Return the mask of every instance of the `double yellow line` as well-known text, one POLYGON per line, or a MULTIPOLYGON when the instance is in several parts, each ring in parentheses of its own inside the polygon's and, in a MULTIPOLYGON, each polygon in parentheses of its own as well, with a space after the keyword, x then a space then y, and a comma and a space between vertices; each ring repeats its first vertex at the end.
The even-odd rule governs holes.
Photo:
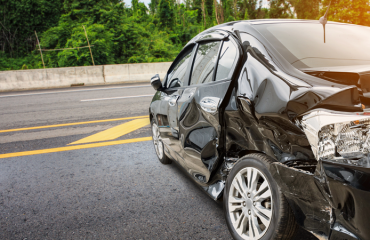
POLYGON ((100 120, 81 122, 71 123, 59 124, 55 125, 39 126, 34 127, 22 128, 14 129, 0 130, 0 133, 12 132, 17 131, 22 131, 40 129, 52 128, 68 126, 80 125, 96 123, 110 122, 114 121, 118 121, 134 119, 146 118, 149 116, 137 116, 135 117, 130 117, 122 118, 110 119, 100 120))
POLYGON ((48 153, 67 151, 99 147, 106 146, 116 145, 137 142, 148 141, 152 139, 151 137, 147 137, 130 139, 114 141, 110 141, 136 130, 149 124, 149 118, 146 116, 140 116, 138 117, 132 117, 113 119, 101 120, 84 122, 72 123, 53 125, 14 129, 4 130, 0 130, 0 133, 8 132, 21 131, 50 128, 69 126, 86 124, 106 122, 137 119, 136 120, 130 121, 87 137, 69 144, 74 146, 69 146, 56 148, 36 150, 21 152, 2 154, 0 154, 0 158, 6 158, 24 156, 48 153), (97 143, 91 143, 92 142, 99 142, 97 143), (75 145, 77 144, 81 144, 83 145, 75 145), (84 143, 88 143, 90 144, 83 144, 84 143))
POLYGON ((24 156, 40 154, 47 153, 51 153, 58 152, 75 150, 82 149, 92 148, 106 146, 116 145, 130 143, 146 141, 150 141, 153 137, 142 137, 144 138, 139 138, 123 140, 106 142, 97 143, 80 145, 71 146, 55 148, 38 150, 29 151, 12 153, 2 154, 0 154, 0 159, 2 158, 6 158, 24 156))

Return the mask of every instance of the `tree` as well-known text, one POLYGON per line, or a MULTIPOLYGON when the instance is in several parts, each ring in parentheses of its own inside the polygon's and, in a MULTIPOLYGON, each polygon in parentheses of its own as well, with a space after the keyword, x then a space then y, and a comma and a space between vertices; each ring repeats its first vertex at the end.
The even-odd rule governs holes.
MULTIPOLYGON (((87 27, 86 29, 89 39, 91 45, 93 45, 92 51, 94 59, 95 65, 110 64, 114 64, 114 55, 112 51, 113 42, 112 41, 113 34, 105 29, 104 25, 98 24, 94 24, 87 27)), ((88 47, 83 49, 69 49, 58 52, 58 67, 79 66, 87 66, 92 65, 92 61, 88 47)), ((87 41, 84 30, 81 26, 76 26, 72 31, 72 33, 70 37, 67 41, 65 45, 66 48, 73 48, 85 46, 87 45, 87 41)))
POLYGON ((159 0, 150 0, 152 1, 148 4, 150 11, 150 13, 153 15, 156 13, 158 5, 159 5, 159 0))
POLYGON ((268 15, 268 9, 263 9, 262 6, 262 1, 260 0, 239 0, 237 4, 237 8, 239 12, 239 17, 246 20, 249 19, 257 19, 266 18, 268 15))
POLYGON ((290 2, 294 8, 294 10, 298 19, 317 19, 319 16, 319 11, 321 0, 309 0, 311 1, 303 0, 291 0, 290 2))
POLYGON ((160 0, 158 14, 159 16, 160 26, 168 29, 172 29, 174 24, 174 13, 172 5, 170 0, 160 0))
POLYGON ((291 10, 292 6, 288 1, 282 0, 271 0, 270 3, 269 17, 272 18, 289 18, 293 17, 293 14, 291 10))
MULTIPOLYGON (((368 0, 332 0, 328 16, 328 20, 348 23, 361 25, 370 26, 370 4, 368 0)), ((320 10, 320 15, 324 15, 328 5, 330 1, 328 0, 324 0, 322 4, 324 7, 320 10)))
MULTIPOLYGON (((34 35, 35 29, 38 33, 42 48, 53 49, 65 49, 60 51, 43 52, 46 67, 79 66, 92 65, 88 48, 69 49, 88 45, 81 25, 86 26, 96 64, 172 61, 187 42, 203 30, 227 22, 245 19, 276 18, 290 18, 317 19, 325 13, 329 0, 270 0, 270 9, 262 8, 262 0, 185 0, 181 2, 174 0, 152 0, 148 8, 139 0, 132 0, 130 8, 121 0, 58 0, 54 1, 40 0, 0 0, 0 69, 40 68, 42 64, 34 35)), ((332 5, 328 15, 329 20, 366 25, 370 26, 370 7, 369 0, 332 0, 332 5)))
POLYGON ((22 57, 31 52, 36 47, 35 30, 40 33, 56 25, 62 12, 62 0, 51 1, 45 0, 0 0, 0 45, 1 49, 0 50, 11 57, 22 57))

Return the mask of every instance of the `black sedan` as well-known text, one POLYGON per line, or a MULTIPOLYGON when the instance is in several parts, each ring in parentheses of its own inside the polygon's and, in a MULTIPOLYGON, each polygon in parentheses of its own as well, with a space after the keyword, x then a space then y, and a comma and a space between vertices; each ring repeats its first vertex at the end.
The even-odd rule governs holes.
POLYGON ((321 239, 370 239, 370 55, 370 28, 361 26, 332 22, 324 22, 324 29, 321 21, 295 20, 256 20, 226 23, 207 30, 194 37, 183 49, 173 63, 162 83, 157 75, 152 78, 151 84, 157 91, 149 107, 155 150, 161 163, 168 164, 174 160, 215 200, 223 200, 225 217, 232 236, 236 239, 291 239, 299 225, 321 239))

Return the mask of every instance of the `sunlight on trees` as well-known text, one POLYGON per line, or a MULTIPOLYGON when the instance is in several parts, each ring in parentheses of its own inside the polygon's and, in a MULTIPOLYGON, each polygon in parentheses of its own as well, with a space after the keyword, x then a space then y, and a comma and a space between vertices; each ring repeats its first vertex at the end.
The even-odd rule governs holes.
MULTIPOLYGON (((124 1, 118 0, 0 0, 0 70, 43 68, 34 33, 35 29, 39 36, 42 49, 55 49, 72 48, 88 46, 82 25, 86 28, 96 65, 109 64, 153 62, 173 61, 184 45, 199 32, 216 25, 231 21, 250 19, 273 18, 289 18, 318 19, 325 11, 330 0, 269 0, 269 9, 263 8, 260 0, 152 0, 148 7, 143 3, 136 0, 132 0, 129 7, 124 1)), ((370 6, 368 0, 333 0, 328 19, 334 21, 358 24, 370 26, 370 6)), ((43 52, 46 67, 90 66, 92 62, 88 48, 43 52)))

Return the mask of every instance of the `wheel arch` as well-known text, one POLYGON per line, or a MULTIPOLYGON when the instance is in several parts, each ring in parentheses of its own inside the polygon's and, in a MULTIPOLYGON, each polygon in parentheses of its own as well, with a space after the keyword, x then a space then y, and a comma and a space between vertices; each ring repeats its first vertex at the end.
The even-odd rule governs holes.
MULTIPOLYGON (((245 156, 252 154, 263 154, 267 156, 268 156, 267 154, 261 151, 255 150, 245 150, 241 151, 238 153, 239 157, 239 159, 243 158, 245 156)), ((275 158, 274 160, 276 161, 275 158)))

